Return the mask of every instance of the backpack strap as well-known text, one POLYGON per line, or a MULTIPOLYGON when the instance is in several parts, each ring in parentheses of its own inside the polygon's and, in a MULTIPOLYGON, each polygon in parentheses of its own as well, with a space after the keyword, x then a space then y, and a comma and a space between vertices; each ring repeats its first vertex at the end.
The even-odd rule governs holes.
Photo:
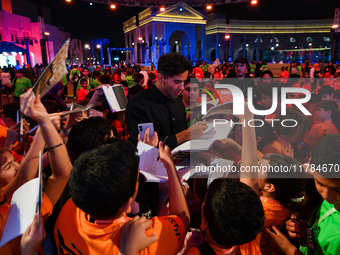
POLYGON ((197 247, 202 255, 216 255, 216 254, 210 245, 204 240, 202 244, 197 247))

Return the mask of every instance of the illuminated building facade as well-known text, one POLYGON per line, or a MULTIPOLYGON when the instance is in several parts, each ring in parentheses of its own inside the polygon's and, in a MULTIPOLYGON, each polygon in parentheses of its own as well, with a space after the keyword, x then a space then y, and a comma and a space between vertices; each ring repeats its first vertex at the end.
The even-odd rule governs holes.
MULTIPOLYGON (((159 8, 151 7, 139 13, 139 26, 136 26, 136 16, 123 23, 123 30, 125 34, 125 48, 134 48, 135 55, 130 51, 126 51, 126 62, 149 64, 153 62, 156 64, 159 57, 163 54, 170 52, 179 52, 194 62, 199 59, 210 60, 220 59, 225 61, 226 39, 226 25, 225 14, 217 14, 213 13, 206 16, 184 3, 179 3, 168 8, 162 12, 159 8)), ((230 34, 228 60, 231 61, 240 56, 246 57, 249 61, 256 60, 263 60, 269 62, 276 62, 292 60, 303 60, 310 58, 314 61, 319 60, 330 61, 331 46, 333 35, 330 30, 334 20, 327 20, 230 20, 229 29, 230 34)))
MULTIPOLYGON (((12 4, 10 0, 1 0, 2 8, 0 11, 0 42, 8 42, 16 45, 22 48, 22 51, 14 52, 0 52, 0 66, 2 67, 10 64, 14 66, 19 65, 20 67, 27 63, 27 44, 24 42, 28 39, 28 47, 31 65, 39 64, 43 63, 40 41, 41 37, 41 23, 37 22, 31 22, 30 18, 12 13, 12 4)), ((70 33, 60 31, 57 27, 44 23, 44 32, 49 32, 45 44, 47 59, 48 64, 52 60, 62 46, 65 40, 71 37, 70 33)), ((74 56, 74 62, 82 63, 82 45, 80 40, 72 39, 70 43, 69 51, 71 60, 74 56)))

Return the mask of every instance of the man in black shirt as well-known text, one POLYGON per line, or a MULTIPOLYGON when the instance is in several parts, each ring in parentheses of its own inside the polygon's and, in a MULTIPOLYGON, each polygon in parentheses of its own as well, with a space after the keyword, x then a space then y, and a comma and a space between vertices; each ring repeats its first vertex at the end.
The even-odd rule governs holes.
POLYGON ((191 63, 183 56, 177 53, 170 53, 161 57, 158 62, 158 69, 157 82, 149 89, 140 92, 131 98, 127 106, 125 119, 129 132, 131 140, 136 143, 138 135, 138 124, 147 123, 152 122, 160 140, 162 141, 166 140, 165 144, 169 146, 171 150, 180 144, 190 139, 196 139, 202 136, 205 129, 208 127, 205 121, 196 123, 187 129, 186 115, 184 105, 182 101, 178 96, 184 88, 184 83, 187 78, 188 74, 192 67, 191 63))

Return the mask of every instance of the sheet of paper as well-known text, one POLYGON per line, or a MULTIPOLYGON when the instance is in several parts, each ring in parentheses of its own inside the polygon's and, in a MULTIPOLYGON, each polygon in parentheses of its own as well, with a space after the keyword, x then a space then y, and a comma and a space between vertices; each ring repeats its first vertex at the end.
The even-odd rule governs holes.
POLYGON ((20 188, 15 191, 12 198, 10 207, 5 225, 0 243, 0 247, 15 238, 23 234, 27 228, 32 222, 36 211, 36 207, 39 200, 39 178, 35 178, 21 186, 20 188))
POLYGON ((157 176, 167 176, 167 173, 163 163, 159 161, 157 161, 158 157, 158 148, 156 148, 141 142, 138 142, 137 147, 139 157, 140 155, 139 168, 140 170, 146 172, 150 174, 153 174, 157 176))
POLYGON ((127 100, 125 96, 124 90, 122 86, 123 85, 115 85, 113 86, 108 87, 106 86, 102 86, 103 91, 106 98, 109 104, 110 108, 112 112, 116 112, 124 110, 127 104, 127 100), (123 90, 123 95, 122 93, 123 90))
POLYGON ((202 137, 199 139, 190 140, 180 145, 173 149, 172 154, 173 155, 174 155, 179 152, 187 151, 194 152, 206 151, 206 150, 210 149, 211 145, 217 140, 227 138, 232 128, 230 122, 229 122, 225 124, 215 124, 215 128, 213 122, 207 122, 208 127, 205 131, 202 137))
POLYGON ((47 67, 43 73, 39 78, 32 89, 32 93, 36 96, 40 94, 42 96, 41 97, 46 93, 56 84, 60 81, 61 81, 62 77, 68 73, 66 65, 66 60, 68 53, 68 48, 70 40, 68 38, 62 47, 52 61, 47 67))
POLYGON ((209 185, 216 179, 221 178, 225 178, 227 177, 229 173, 227 170, 229 167, 233 166, 233 161, 228 160, 220 158, 212 158, 210 167, 211 166, 215 167, 215 171, 210 171, 209 174, 207 182, 207 186, 209 189, 209 185))

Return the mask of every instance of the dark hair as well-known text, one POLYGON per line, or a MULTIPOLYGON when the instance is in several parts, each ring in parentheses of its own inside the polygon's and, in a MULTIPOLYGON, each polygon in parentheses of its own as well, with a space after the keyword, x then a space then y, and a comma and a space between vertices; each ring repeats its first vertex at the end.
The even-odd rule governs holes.
POLYGON ((135 72, 133 75, 134 82, 138 85, 142 85, 144 82, 144 75, 140 73, 135 72), (142 84, 138 84, 141 82, 142 80, 142 84))
POLYGON ((12 103, 8 103, 3 106, 3 113, 5 118, 9 118, 15 122, 16 124, 17 120, 17 111, 20 110, 20 101, 13 101, 12 103))
MULTIPOLYGON (((273 198, 292 212, 298 213, 306 206, 307 202, 304 189, 305 185, 305 175, 304 171, 288 171, 287 172, 281 171, 276 172, 274 171, 268 171, 267 174, 266 183, 270 183, 275 186, 275 190, 272 194, 273 198), (292 200, 302 198, 301 201, 295 200, 295 202, 292 200)), ((295 169, 303 169, 302 165, 296 160, 286 155, 277 153, 270 154, 269 163, 270 167, 280 169, 284 167, 288 169, 292 167, 295 169)))
POLYGON ((286 110, 286 115, 284 115, 280 114, 276 115, 275 119, 279 119, 279 121, 275 121, 274 124, 274 130, 277 134, 285 136, 289 135, 293 135, 297 133, 298 131, 298 136, 297 140, 301 139, 304 135, 310 128, 310 124, 308 119, 298 108, 294 107, 287 107, 286 110), (293 126, 297 122, 298 124, 294 127, 290 127, 288 128, 281 125, 282 120, 286 126, 293 126), (296 121, 291 121, 287 119, 291 119, 296 121))
POLYGON ((73 160, 79 156, 83 152, 97 147, 105 143, 107 139, 111 137, 112 126, 110 122, 106 119, 102 117, 90 117, 92 118, 85 119, 73 126, 73 128, 71 129, 67 143, 67 147, 69 152, 70 158, 73 160))
POLYGON ((56 101, 52 99, 48 99, 50 100, 44 100, 42 103, 46 109, 46 110, 49 114, 54 113, 60 112, 59 111, 59 103, 56 101))
POLYGON ((338 105, 335 101, 331 100, 321 100, 323 101, 318 102, 316 106, 317 107, 324 109, 326 111, 331 111, 331 115, 332 123, 334 124, 340 134, 340 114, 338 109, 338 105))
MULTIPOLYGON (((334 135, 330 135, 326 136, 319 141, 314 148, 312 152, 311 163, 311 165, 318 166, 327 166, 327 171, 319 171, 318 172, 322 177, 327 178, 338 178, 338 173, 335 172, 335 171, 328 171, 329 168, 332 164, 334 167, 338 167, 340 164, 340 137, 339 133, 334 135)), ((336 168, 333 168, 333 170, 337 169, 336 168)))
POLYGON ((309 103, 311 103, 316 102, 316 103, 321 101, 321 96, 318 94, 311 94, 311 100, 310 98, 309 103))
POLYGON ((271 78, 273 78, 273 74, 270 70, 266 70, 261 73, 261 78, 266 74, 270 75, 271 78))
POLYGON ((178 53, 169 53, 160 57, 158 61, 158 73, 161 73, 166 79, 170 77, 184 73, 186 71, 191 72, 192 66, 189 60, 188 60, 182 55, 178 53))
POLYGON ((127 200, 134 195, 137 181, 139 157, 136 153, 136 149, 130 142, 117 139, 112 143, 103 145, 91 151, 85 152, 77 159, 71 172, 69 184, 70 194, 76 206, 97 220, 111 219, 120 215, 116 215, 127 200))
POLYGON ((82 70, 82 72, 86 70, 88 71, 90 70, 86 67, 85 66, 82 70))
POLYGON ((279 101, 281 101, 281 89, 283 86, 281 82, 279 81, 272 81, 272 82, 267 84, 263 84, 260 88, 260 92, 264 95, 265 95, 271 98, 272 100, 273 92, 273 88, 277 88, 277 93, 279 101))
POLYGON ((24 74, 24 70, 22 69, 18 69, 17 68, 16 73, 19 73, 24 74))
POLYGON ((101 75, 100 71, 95 70, 92 72, 92 76, 95 78, 100 76, 101 75))
POLYGON ((248 67, 249 63, 247 59, 243 57, 240 57, 238 58, 234 61, 234 64, 239 63, 246 64, 248 67))
POLYGON ((86 81, 88 83, 87 79, 86 78, 82 78, 80 81, 80 85, 81 84, 86 81))
POLYGON ((98 79, 101 84, 110 84, 111 80, 110 76, 105 74, 104 75, 100 75, 98 79))
POLYGON ((192 83, 194 83, 199 85, 199 87, 203 87, 201 82, 196 78, 192 75, 188 75, 188 76, 184 83, 184 88, 187 84, 192 83))
POLYGON ((136 85, 128 89, 128 93, 127 98, 129 100, 135 95, 141 91, 145 90, 144 89, 141 85, 136 85))
POLYGON ((331 96, 334 92, 334 88, 330 86, 329 86, 325 85, 327 86, 322 86, 318 92, 318 93, 320 96, 321 97, 326 94, 331 96))
POLYGON ((249 242, 255 239, 258 234, 262 231, 265 219, 263 207, 258 195, 247 185, 233 179, 225 178, 219 178, 221 179, 216 179, 210 184, 208 194, 207 192, 205 203, 203 210, 204 217, 206 218, 210 233, 214 241, 220 245, 226 247, 231 247, 235 245, 241 245, 249 242))
POLYGON ((266 121, 260 116, 256 115, 254 119, 262 119, 263 121, 263 126, 259 127, 260 126, 255 127, 256 136, 260 137, 261 139, 257 144, 257 149, 261 152, 265 145, 277 139, 277 137, 273 131, 273 129, 270 124, 266 121))

